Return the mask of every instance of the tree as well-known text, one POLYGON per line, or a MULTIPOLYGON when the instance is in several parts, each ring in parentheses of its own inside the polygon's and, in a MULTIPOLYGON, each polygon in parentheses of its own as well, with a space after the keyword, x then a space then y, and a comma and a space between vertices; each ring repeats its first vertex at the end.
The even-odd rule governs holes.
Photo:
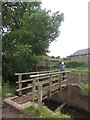
POLYGON ((3 16, 2 20, 3 36, 3 40, 2 45, 3 45, 2 49, 3 67, 3 73, 5 77, 4 79, 6 79, 10 76, 11 76, 16 72, 24 72, 33 70, 40 60, 42 55, 44 55, 48 52, 48 48, 51 42, 55 40, 55 38, 59 36, 59 28, 64 18, 64 17, 63 13, 56 12, 52 14, 50 10, 47 11, 46 9, 44 10, 41 9, 41 3, 36 2, 28 3, 23 3, 17 2, 15 3, 3 3, 2 8, 3 6, 3 16), (6 28, 6 32, 5 34, 5 30, 6 28))
POLYGON ((55 57, 58 59, 60 59, 60 56, 55 57))

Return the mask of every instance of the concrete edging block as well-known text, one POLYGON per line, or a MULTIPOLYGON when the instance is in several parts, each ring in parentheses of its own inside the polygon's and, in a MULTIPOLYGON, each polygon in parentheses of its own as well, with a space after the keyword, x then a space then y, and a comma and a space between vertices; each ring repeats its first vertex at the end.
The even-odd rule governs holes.
POLYGON ((23 104, 20 104, 13 101, 13 99, 19 97, 17 96, 13 96, 15 97, 11 97, 4 99, 4 102, 10 105, 16 109, 21 112, 25 109, 35 104, 34 102, 29 101, 23 104))

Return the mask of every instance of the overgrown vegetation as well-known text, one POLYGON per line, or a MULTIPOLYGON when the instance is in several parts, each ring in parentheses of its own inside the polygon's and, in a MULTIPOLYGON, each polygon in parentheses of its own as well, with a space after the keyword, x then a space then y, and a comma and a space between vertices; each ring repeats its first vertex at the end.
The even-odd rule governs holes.
POLYGON ((2 97, 3 99, 7 97, 14 96, 15 96, 16 90, 16 88, 10 85, 9 81, 5 82, 2 84, 2 97))
POLYGON ((90 98, 90 84, 86 84, 82 82, 80 82, 80 86, 82 87, 81 95, 84 96, 89 96, 90 98))
POLYGON ((53 118, 70 118, 70 115, 64 114, 57 112, 55 113, 47 108, 46 106, 42 105, 43 106, 38 106, 36 107, 32 106, 26 109, 22 112, 24 116, 25 117, 29 117, 34 118, 32 117, 36 118, 34 117, 41 118, 49 118, 49 120, 51 120, 53 118))
POLYGON ((53 62, 53 64, 54 68, 58 69, 57 68, 59 69, 60 63, 63 61, 65 64, 67 68, 67 70, 70 70, 72 72, 83 72, 81 73, 85 72, 84 73, 88 72, 86 73, 90 72, 90 63, 82 61, 66 60, 54 58, 51 58, 51 62, 53 62))
POLYGON ((77 61, 67 61, 66 64, 67 67, 70 68, 80 68, 81 67, 88 68, 88 63, 87 62, 77 61))
POLYGON ((80 73, 90 73, 90 69, 82 67, 77 67, 79 68, 69 68, 71 72, 80 73))

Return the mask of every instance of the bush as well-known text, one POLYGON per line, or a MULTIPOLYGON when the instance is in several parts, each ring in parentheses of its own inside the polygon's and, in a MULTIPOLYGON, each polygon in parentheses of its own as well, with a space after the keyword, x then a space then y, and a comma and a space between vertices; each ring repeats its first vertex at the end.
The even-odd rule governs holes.
POLYGON ((67 60, 61 60, 57 62, 54 66, 54 68, 59 68, 60 65, 62 61, 64 62, 67 68, 69 68, 74 69, 72 68, 76 69, 74 68, 78 69, 76 68, 81 69, 86 69, 84 68, 89 69, 90 67, 90 63, 81 61, 77 61, 67 60))
POLYGON ((9 82, 4 82, 2 86, 2 97, 5 98, 10 96, 14 96, 16 91, 16 88, 11 86, 9 82))
POLYGON ((66 67, 69 68, 77 68, 82 67, 86 68, 87 67, 88 69, 88 63, 79 61, 68 61, 70 62, 66 62, 66 67))

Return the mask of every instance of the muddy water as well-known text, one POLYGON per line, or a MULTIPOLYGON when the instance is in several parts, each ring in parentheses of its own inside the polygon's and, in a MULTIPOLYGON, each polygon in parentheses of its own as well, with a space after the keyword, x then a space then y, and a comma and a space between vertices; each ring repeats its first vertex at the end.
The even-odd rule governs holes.
MULTIPOLYGON (((90 117, 89 113, 88 113, 84 111, 71 106, 66 105, 61 109, 61 113, 68 114, 73 118, 76 120, 77 120, 78 117, 78 119, 81 118, 79 119, 84 118, 86 119, 90 117)), ((51 110, 54 111, 63 103, 58 103, 57 101, 53 101, 45 99, 44 101, 43 99, 43 103, 51 110)))

